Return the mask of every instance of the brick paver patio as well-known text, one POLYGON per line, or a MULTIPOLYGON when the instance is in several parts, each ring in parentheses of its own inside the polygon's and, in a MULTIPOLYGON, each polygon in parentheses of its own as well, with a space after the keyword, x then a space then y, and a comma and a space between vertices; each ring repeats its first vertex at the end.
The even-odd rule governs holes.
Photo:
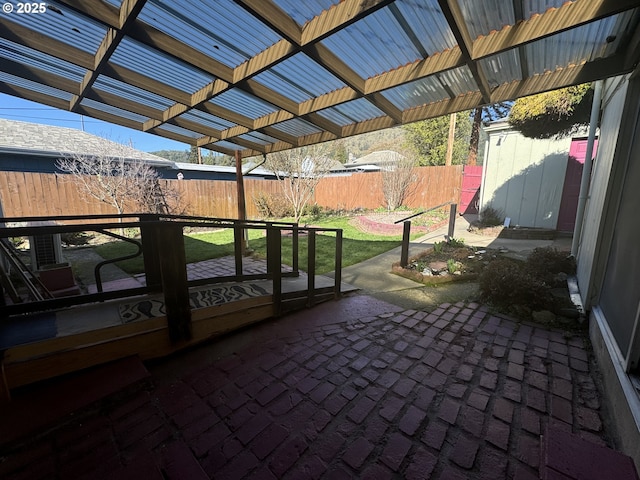
POLYGON ((0 458, 0 478, 103 478, 328 479, 357 478, 380 479, 539 479, 540 435, 549 424, 603 445, 607 442, 598 390, 584 338, 515 321, 489 312, 486 307, 476 304, 444 305, 432 312, 405 311, 365 296, 355 296, 303 311, 237 334, 246 336, 242 346, 223 356, 201 354, 213 344, 152 369, 153 383, 126 397, 108 403, 73 422, 31 440, 0 458), (354 315, 338 314, 344 301, 354 315), (169 377, 164 374, 172 362, 178 363, 169 377), (373 315, 367 305, 375 303, 377 310, 373 315))

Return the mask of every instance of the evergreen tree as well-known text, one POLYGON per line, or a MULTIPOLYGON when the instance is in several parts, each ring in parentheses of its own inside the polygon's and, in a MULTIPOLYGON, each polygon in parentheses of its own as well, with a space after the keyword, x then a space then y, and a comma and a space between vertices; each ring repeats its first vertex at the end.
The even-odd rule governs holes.
POLYGON ((479 107, 473 109, 471 115, 473 119, 469 147, 469 151, 466 164, 469 165, 476 165, 480 140, 480 130, 483 123, 506 117, 508 115, 512 105, 512 102, 502 102, 496 104, 479 107))
MULTIPOLYGON (((446 115, 435 118, 404 125, 406 147, 416 155, 420 166, 445 165, 450 116, 446 115)), ((455 132, 452 165, 463 164, 467 158, 471 131, 471 121, 469 112, 465 112, 458 115, 455 132)))
POLYGON ((593 90, 589 84, 583 84, 518 99, 514 103, 509 118, 509 125, 527 137, 534 138, 546 138, 567 136, 573 133, 581 126, 589 124, 591 107, 593 96, 593 90))

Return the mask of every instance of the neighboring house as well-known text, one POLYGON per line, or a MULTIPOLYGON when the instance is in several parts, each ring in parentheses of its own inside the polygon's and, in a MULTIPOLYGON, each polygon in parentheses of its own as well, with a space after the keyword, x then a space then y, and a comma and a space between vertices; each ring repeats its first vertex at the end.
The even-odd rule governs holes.
POLYGON ((586 147, 586 131, 579 136, 556 139, 531 139, 510 128, 508 121, 504 119, 493 123, 485 128, 488 138, 485 152, 484 167, 479 203, 480 211, 491 206, 510 218, 511 226, 543 228, 567 232, 573 231, 575 220, 580 182, 586 147))
MULTIPOLYGON (((3 119, 0 119, 0 171, 13 171, 57 174, 64 174, 56 166, 56 159, 69 155, 92 155, 98 150, 104 151, 104 144, 110 144, 122 148, 121 144, 77 129, 3 119)), ((142 160, 157 170, 161 178, 176 179, 180 171, 185 179, 226 180, 236 181, 236 167, 174 162, 155 155, 128 147, 124 147, 130 159, 142 160)), ((275 174, 259 166, 248 174, 253 178, 275 179, 275 174)), ((242 166, 245 171, 250 167, 242 166)))
MULTIPOLYGON (((32 123, 10 120, 0 119, 0 170, 45 173, 62 173, 55 165, 58 158, 68 155, 90 155, 97 150, 103 150, 105 144, 113 144, 123 148, 115 142, 76 129, 32 123)), ((175 163, 162 158, 133 148, 125 147, 131 159, 142 160, 161 171, 175 168, 175 163)))
POLYGON ((378 171, 395 166, 399 158, 405 158, 397 152, 389 150, 384 150, 382 151, 376 151, 354 160, 350 159, 344 166, 346 169, 354 171, 378 171))

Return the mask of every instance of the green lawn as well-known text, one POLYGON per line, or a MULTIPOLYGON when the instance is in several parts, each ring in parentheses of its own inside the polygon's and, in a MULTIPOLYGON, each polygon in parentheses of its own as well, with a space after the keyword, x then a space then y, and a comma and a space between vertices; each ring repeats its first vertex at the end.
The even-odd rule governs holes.
MULTIPOLYGON (((355 264, 399 246, 401 242, 401 236, 385 236, 365 233, 350 225, 348 217, 333 217, 313 222, 313 226, 343 229, 343 248, 342 263, 343 267, 355 264)), ((233 230, 221 230, 213 232, 184 235, 185 250, 187 262, 191 263, 234 254, 233 230)), ((316 239, 316 272, 320 274, 334 271, 335 232, 320 233, 316 239)), ((135 252, 135 247, 123 241, 115 241, 96 246, 95 251, 105 259, 123 256, 135 252)), ((260 258, 266 258, 266 241, 263 231, 249 230, 249 244, 255 255, 260 258)), ((143 273, 143 264, 141 256, 134 259, 116 263, 119 267, 131 274, 143 273)), ((307 236, 301 236, 299 240, 299 268, 306 270, 307 260, 307 236)), ((283 263, 291 265, 292 261, 292 239, 284 236, 282 248, 283 263)), ((417 233, 412 235, 414 239, 421 234, 417 233)))

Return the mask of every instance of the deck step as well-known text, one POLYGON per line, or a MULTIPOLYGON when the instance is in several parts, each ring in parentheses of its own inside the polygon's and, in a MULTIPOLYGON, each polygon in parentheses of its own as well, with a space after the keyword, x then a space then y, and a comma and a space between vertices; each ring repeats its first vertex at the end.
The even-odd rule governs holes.
POLYGON ((150 374, 137 356, 132 356, 28 387, 14 393, 10 402, 0 407, 0 447, 5 447, 27 436, 39 433, 59 423, 72 413, 87 407, 98 401, 139 384, 150 378, 150 374))
POLYGON ((563 479, 568 480, 574 479, 589 480, 609 479, 622 480, 638 480, 638 476, 633 460, 628 456, 607 447, 598 445, 583 439, 577 435, 557 428, 549 427, 541 442, 540 475, 541 480, 563 479))

